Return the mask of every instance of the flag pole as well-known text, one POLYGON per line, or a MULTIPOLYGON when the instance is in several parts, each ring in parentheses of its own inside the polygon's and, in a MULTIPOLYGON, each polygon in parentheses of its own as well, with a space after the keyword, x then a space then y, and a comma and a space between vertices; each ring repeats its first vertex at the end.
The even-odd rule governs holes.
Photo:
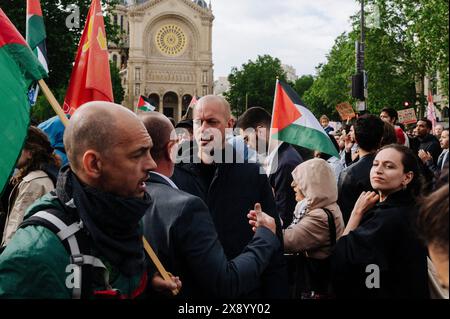
POLYGON ((59 117, 65 127, 69 124, 69 121, 66 116, 58 102, 43 79, 42 79, 38 81, 39 85, 44 93, 48 101, 52 107, 53 109, 59 117))
POLYGON ((272 150, 276 148, 277 147, 272 144, 276 142, 272 139, 273 131, 272 129, 273 127, 273 122, 274 116, 273 118, 273 113, 275 109, 276 95, 277 95, 279 80, 279 76, 276 76, 276 84, 274 100, 272 111, 272 115, 269 133, 269 141, 268 150, 268 154, 270 154, 272 150))
POLYGON ((271 122, 269 132, 269 139, 268 143, 267 156, 265 165, 266 171, 267 176, 269 176, 271 172, 272 160, 268 161, 272 154, 280 144, 280 141, 276 140, 273 139, 273 133, 274 135, 273 128, 274 114, 273 114, 275 109, 276 99, 279 83, 279 76, 276 76, 276 83, 274 99, 273 105, 272 112, 271 122))
MULTIPOLYGON (((144 248, 147 253, 156 267, 160 274, 166 282, 167 281, 172 281, 169 274, 161 263, 154 251, 145 237, 142 237, 144 248)), ((172 293, 175 297, 179 292, 178 289, 174 289, 173 291, 172 289, 172 293)))

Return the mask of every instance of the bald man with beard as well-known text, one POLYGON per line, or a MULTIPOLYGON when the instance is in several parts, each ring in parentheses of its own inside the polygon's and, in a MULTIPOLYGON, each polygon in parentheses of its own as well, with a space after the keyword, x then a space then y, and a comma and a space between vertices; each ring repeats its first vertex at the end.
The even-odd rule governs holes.
POLYGON ((0 298, 48 298, 52 299, 75 298, 135 298, 144 291, 148 281, 147 270, 142 242, 142 235, 139 224, 151 202, 150 197, 146 191, 145 182, 148 177, 148 171, 157 167, 149 152, 153 144, 144 126, 134 113, 119 105, 105 102, 91 102, 80 107, 72 117, 65 131, 64 140, 70 165, 63 167, 60 171, 55 192, 49 193, 37 201, 27 210, 25 220, 0 257, 0 298))

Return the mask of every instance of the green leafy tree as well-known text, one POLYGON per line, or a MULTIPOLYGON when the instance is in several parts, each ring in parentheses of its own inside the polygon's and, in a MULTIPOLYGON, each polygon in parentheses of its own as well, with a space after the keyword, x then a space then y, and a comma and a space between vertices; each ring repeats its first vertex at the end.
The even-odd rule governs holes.
POLYGON ((241 69, 234 67, 231 72, 228 78, 230 85, 230 90, 224 94, 231 106, 234 114, 239 116, 245 111, 246 107, 261 106, 271 113, 272 111, 275 90, 275 86, 277 77, 281 80, 286 81, 286 75, 281 65, 281 61, 268 55, 260 56, 254 61, 249 60, 248 63, 242 65, 241 69))
POLYGON ((301 98, 302 98, 305 92, 313 85, 314 81, 314 77, 311 75, 304 75, 297 79, 293 85, 294 90, 298 93, 301 98))
MULTIPOLYGON (((421 91, 416 94, 416 86, 417 80, 423 81, 424 75, 434 75, 439 70, 441 87, 448 97, 448 2, 435 0, 368 0, 369 5, 377 5, 379 15, 376 22, 375 28, 366 28, 365 70, 368 74, 368 95, 367 104, 370 112, 377 113, 385 106, 401 109, 405 101, 421 105, 419 114, 423 114, 423 109, 426 104, 425 97, 421 91)), ((348 101, 355 104, 351 97, 350 91, 351 83, 351 75, 355 73, 355 53, 354 44, 359 38, 360 32, 359 15, 354 15, 352 32, 339 36, 327 57, 327 62, 317 68, 316 78, 313 85, 304 95, 304 99, 307 104, 317 116, 323 113, 336 116, 335 107, 340 102, 348 101)))
POLYGON ((119 104, 123 101, 124 97, 124 90, 121 83, 121 79, 119 74, 119 70, 116 65, 110 61, 110 70, 112 85, 114 100, 115 102, 119 104))
POLYGON ((342 33, 335 41, 335 43, 327 57, 327 63, 319 65, 316 69, 317 76, 311 88, 306 91, 303 97, 305 103, 317 117, 325 114, 329 116, 333 119, 339 119, 335 109, 336 105, 342 102, 349 101, 350 97, 350 87, 349 89, 351 75, 355 72, 355 64, 354 43, 347 33, 342 33))
POLYGON ((426 102, 423 90, 423 80, 426 75, 433 78, 438 74, 440 89, 448 98, 449 58, 449 1, 435 0, 368 0, 369 4, 377 5, 380 11, 379 27, 389 38, 394 40, 394 45, 401 48, 397 65, 401 68, 404 76, 411 82, 420 82, 421 89, 415 97, 404 100, 419 104, 419 113, 423 115, 426 102))

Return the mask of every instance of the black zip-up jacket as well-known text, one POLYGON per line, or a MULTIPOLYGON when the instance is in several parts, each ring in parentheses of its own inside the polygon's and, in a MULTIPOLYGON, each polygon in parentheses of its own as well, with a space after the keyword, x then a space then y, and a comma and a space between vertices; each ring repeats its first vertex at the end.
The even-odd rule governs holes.
POLYGON ((209 209, 221 243, 228 259, 233 259, 243 251, 254 235, 247 218, 248 212, 254 208, 255 203, 260 203, 263 211, 274 218, 277 226, 277 235, 281 244, 279 249, 273 257, 269 266, 263 275, 259 288, 252 293, 241 297, 256 298, 262 297, 269 298, 288 298, 287 266, 283 253, 284 253, 281 223, 279 215, 277 214, 272 190, 267 177, 260 168, 259 164, 249 163, 239 163, 234 155, 235 163, 217 163, 210 185, 206 185, 205 179, 201 177, 202 164, 190 163, 177 165, 172 179, 180 189, 203 199, 209 209))

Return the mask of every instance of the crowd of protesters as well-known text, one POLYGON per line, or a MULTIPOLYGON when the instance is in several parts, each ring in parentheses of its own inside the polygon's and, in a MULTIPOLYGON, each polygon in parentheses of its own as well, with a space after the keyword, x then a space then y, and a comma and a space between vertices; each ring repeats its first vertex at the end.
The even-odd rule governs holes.
POLYGON ((236 120, 226 99, 216 96, 202 97, 183 120, 175 124, 159 112, 136 114, 119 105, 103 102, 92 102, 78 108, 65 130, 56 118, 30 128, 14 173, 2 194, 0 205, 0 298, 147 298, 346 299, 448 298, 448 187, 449 131, 424 119, 419 120, 411 135, 405 132, 394 109, 385 107, 378 115, 363 115, 339 129, 331 127, 328 115, 320 116, 320 124, 337 149, 338 157, 284 143, 272 143, 270 133, 271 115, 261 107, 250 108, 236 120), (143 240, 149 243, 171 277, 164 279, 145 251, 143 240))

